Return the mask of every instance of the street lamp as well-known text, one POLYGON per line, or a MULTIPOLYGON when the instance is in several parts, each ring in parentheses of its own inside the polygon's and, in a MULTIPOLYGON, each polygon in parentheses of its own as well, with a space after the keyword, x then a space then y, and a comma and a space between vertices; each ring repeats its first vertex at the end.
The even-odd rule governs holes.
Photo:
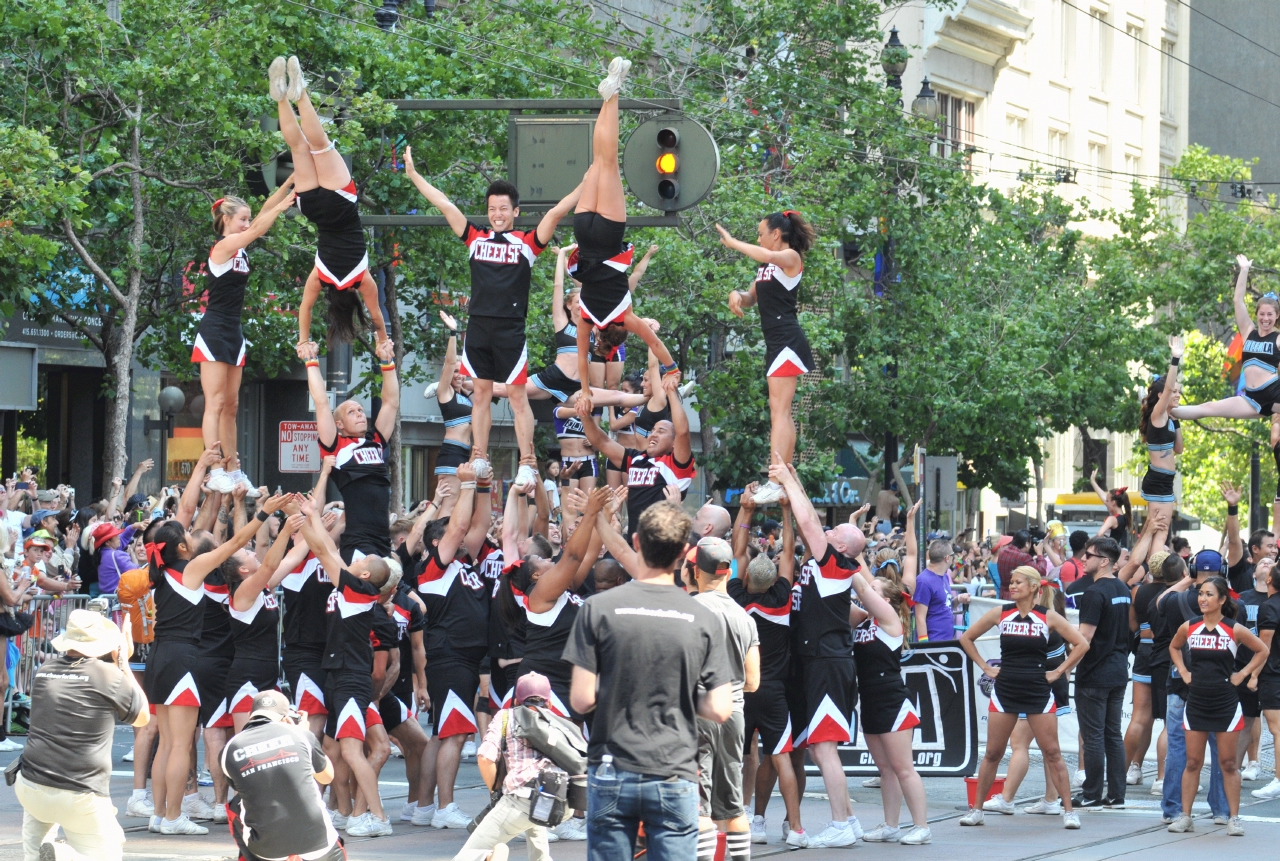
POLYGON ((893 27, 888 41, 882 50, 880 57, 880 63, 886 75, 888 86, 901 91, 902 87, 901 76, 905 72, 909 57, 907 49, 899 39, 897 28, 893 27))
POLYGON ((144 415, 143 430, 146 437, 153 430, 164 431, 160 439, 161 485, 168 478, 167 459, 167 440, 173 436, 174 424, 174 416, 184 408, 186 401, 184 392, 176 386, 167 386, 160 391, 157 401, 160 408, 161 418, 156 420, 144 415))
POLYGON ((375 23, 381 29, 385 31, 390 31, 394 30, 399 19, 398 4, 398 0, 383 0, 382 6, 374 12, 375 23))
POLYGON ((923 78, 921 91, 912 102, 912 113, 916 116, 932 121, 936 121, 939 114, 939 101, 936 94, 930 86, 928 77, 923 78))

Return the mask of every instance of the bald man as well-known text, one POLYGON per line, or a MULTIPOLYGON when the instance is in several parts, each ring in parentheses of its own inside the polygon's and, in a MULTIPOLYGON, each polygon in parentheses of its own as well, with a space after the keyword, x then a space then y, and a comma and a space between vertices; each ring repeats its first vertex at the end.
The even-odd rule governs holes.
POLYGON ((852 583, 859 566, 855 559, 867 545, 864 534, 848 522, 826 531, 792 468, 775 455, 769 478, 782 486, 791 504, 796 523, 812 555, 798 574, 799 603, 792 606, 791 619, 795 651, 803 671, 806 727, 792 727, 799 732, 795 743, 807 743, 809 756, 819 768, 828 793, 833 822, 819 834, 809 836, 808 848, 833 848, 853 845, 863 832, 853 811, 837 745, 851 741, 857 692, 852 629, 849 622, 852 583))
POLYGON ((721 506, 711 503, 707 503, 699 509, 693 521, 692 530, 694 537, 693 545, 702 538, 709 537, 728 539, 732 526, 732 519, 728 510, 721 506))

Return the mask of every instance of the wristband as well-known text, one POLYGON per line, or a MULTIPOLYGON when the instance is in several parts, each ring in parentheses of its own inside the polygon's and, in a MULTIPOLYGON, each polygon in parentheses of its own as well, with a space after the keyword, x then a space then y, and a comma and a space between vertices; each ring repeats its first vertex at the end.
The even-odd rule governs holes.
POLYGON ((389 363, 384 363, 380 365, 381 371, 385 373, 395 371, 396 369, 394 362, 389 363))
POLYGON ((269 518, 270 514, 264 510, 266 509, 259 509, 255 515, 255 519, 261 522, 265 522, 269 518))
POLYGON ((739 524, 738 527, 739 528, 750 531, 750 525, 746 524, 739 524))
POLYGON ((1238 516, 1239 512, 1239 508, 1238 504, 1229 504, 1227 507, 1227 516, 1238 516))
POLYGON ((1176 367, 1180 365, 1180 357, 1172 357, 1169 363, 1171 366, 1176 367))
POLYGON ((916 637, 918 642, 928 642, 930 638, 926 635, 916 637))
POLYGON ((475 487, 477 493, 487 493, 491 491, 491 480, 483 482, 477 481, 475 487))
POLYGON ((465 481, 460 483, 460 489, 475 489, 477 485, 476 481, 465 481))
POLYGON ((318 359, 310 359, 305 361, 305 366, 308 368, 319 368, 320 363, 319 363, 318 359))

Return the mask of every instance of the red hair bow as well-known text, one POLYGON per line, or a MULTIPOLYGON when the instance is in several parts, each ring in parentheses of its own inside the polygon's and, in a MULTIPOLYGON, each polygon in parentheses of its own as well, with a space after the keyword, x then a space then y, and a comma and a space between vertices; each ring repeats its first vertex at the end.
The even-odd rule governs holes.
POLYGON ((915 603, 911 596, 905 591, 902 591, 901 594, 905 602, 908 609, 914 609, 915 603))
POLYGON ((225 198, 218 198, 212 205, 212 211, 215 215, 220 206, 225 202, 225 198))
POLYGON ((791 217, 797 214, 795 210, 784 210, 782 214, 787 217, 791 217))
POLYGON ((144 543, 144 548, 148 561, 153 563, 159 568, 163 569, 165 566, 163 561, 161 552, 166 545, 166 541, 157 543, 151 542, 144 543))

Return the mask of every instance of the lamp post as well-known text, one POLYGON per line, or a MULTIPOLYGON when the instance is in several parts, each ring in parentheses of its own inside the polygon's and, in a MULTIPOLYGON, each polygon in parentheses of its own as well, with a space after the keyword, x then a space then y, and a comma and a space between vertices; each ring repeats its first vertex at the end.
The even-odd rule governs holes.
POLYGON ((399 16, 398 7, 398 0, 383 0, 382 6, 374 12, 375 23, 381 29, 385 31, 390 31, 394 30, 397 24, 399 16))
POLYGON ((163 431, 160 440, 160 460, 163 476, 161 484, 168 480, 167 463, 167 440, 173 436, 174 416, 184 408, 186 401, 185 395, 181 389, 175 386, 167 386, 161 390, 157 398, 161 416, 159 419, 153 419, 149 416, 144 416, 143 427, 145 437, 153 430, 163 431))
MULTIPOLYGON (((888 41, 882 50, 880 56, 880 63, 887 79, 887 86, 897 90, 901 93, 902 87, 901 75, 905 72, 910 54, 899 38, 897 28, 893 27, 888 41)), ((899 98, 898 105, 903 104, 899 98)))
POLYGON ((922 82, 922 87, 919 93, 912 102, 912 112, 915 116, 932 121, 937 121, 939 114, 939 101, 936 94, 931 87, 927 75, 922 82))

